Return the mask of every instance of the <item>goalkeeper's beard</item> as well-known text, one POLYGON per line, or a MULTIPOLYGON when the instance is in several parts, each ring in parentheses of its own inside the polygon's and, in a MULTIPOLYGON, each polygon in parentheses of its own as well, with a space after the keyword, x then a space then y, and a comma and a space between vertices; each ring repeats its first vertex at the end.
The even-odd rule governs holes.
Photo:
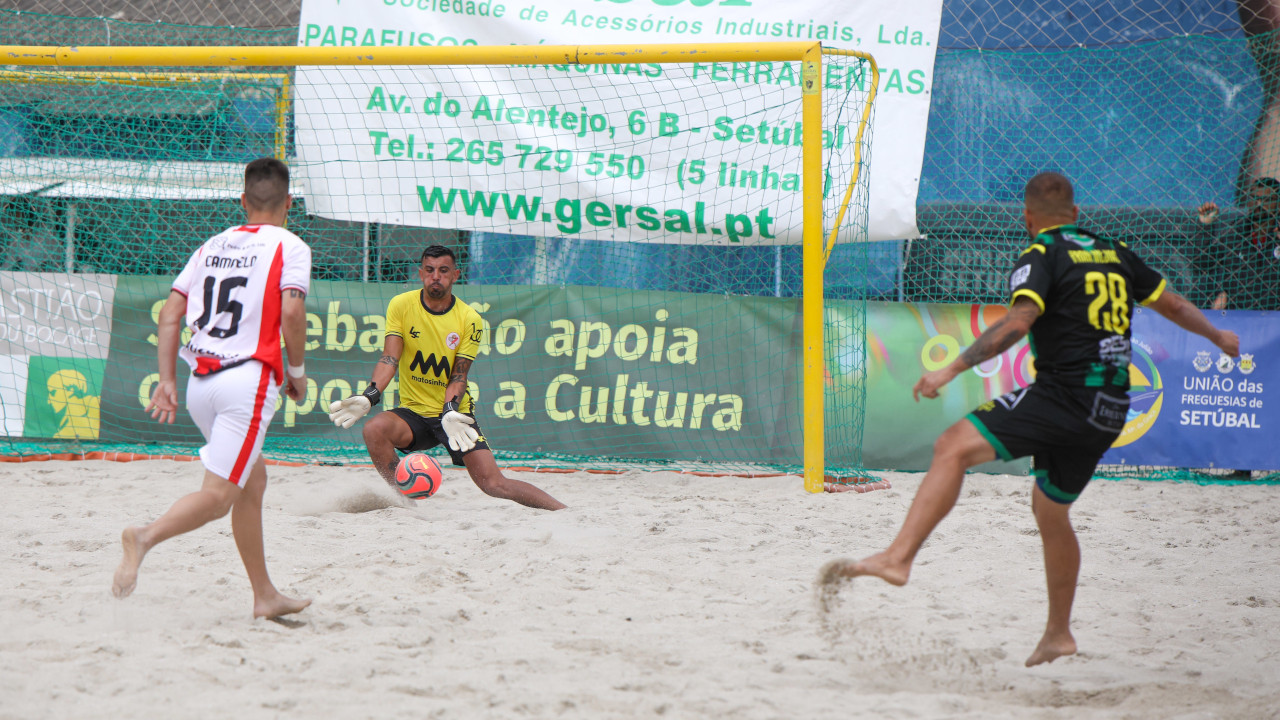
POLYGON ((437 284, 433 284, 426 289, 427 294, 431 299, 438 300, 445 298, 448 294, 448 290, 442 286, 437 284))

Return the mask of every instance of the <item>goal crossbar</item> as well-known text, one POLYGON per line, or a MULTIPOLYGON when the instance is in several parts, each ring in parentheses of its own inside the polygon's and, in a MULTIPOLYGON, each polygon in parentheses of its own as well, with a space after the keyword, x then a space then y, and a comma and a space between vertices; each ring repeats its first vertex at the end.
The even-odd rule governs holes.
POLYGON ((220 46, 182 47, 144 46, 112 47, 0 46, 0 64, 64 67, 236 67, 318 65, 418 65, 463 64, 494 65, 525 64, 545 65, 554 64, 689 63, 701 60, 723 62, 803 61, 808 53, 822 53, 821 43, 780 42, 776 43, 722 43, 700 44, 409 47, 368 47, 220 46))

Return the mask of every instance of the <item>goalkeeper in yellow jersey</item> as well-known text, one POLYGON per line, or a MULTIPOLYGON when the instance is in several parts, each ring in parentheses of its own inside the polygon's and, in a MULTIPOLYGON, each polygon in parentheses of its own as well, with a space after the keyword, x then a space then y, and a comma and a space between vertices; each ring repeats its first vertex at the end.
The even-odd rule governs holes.
POLYGON ((328 416, 338 427, 349 428, 381 401, 382 392, 399 371, 401 406, 377 414, 364 424, 363 437, 374 465, 385 481, 393 487, 400 453, 423 451, 444 443, 454 464, 466 467, 472 480, 486 495, 513 500, 529 507, 556 510, 566 507, 536 486, 503 476, 475 418, 473 401, 468 392, 467 376, 482 339, 483 328, 480 314, 452 294, 451 287, 461 274, 454 254, 448 247, 433 245, 424 250, 419 270, 422 288, 397 295, 388 304, 383 356, 377 361, 369 387, 362 393, 331 403, 328 416))

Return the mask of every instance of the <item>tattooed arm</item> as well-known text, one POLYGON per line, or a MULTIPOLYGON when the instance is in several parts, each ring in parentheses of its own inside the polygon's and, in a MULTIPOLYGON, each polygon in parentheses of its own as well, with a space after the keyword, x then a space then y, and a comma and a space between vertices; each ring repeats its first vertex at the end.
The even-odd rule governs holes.
POLYGON ((444 396, 446 402, 460 403, 467 390, 467 374, 474 360, 464 357, 457 357, 451 372, 444 396))
MULTIPOLYGON (((307 326, 305 304, 306 293, 299 289, 291 287, 282 291, 281 312, 281 331, 287 357, 287 365, 294 368, 304 367, 307 326)), ((305 375, 295 376, 291 372, 286 374, 284 393, 296 402, 301 402, 307 394, 307 381, 305 375)))
POLYGON ((384 391, 397 374, 399 361, 404 348, 404 339, 395 335, 389 335, 385 338, 383 354, 377 362, 372 375, 372 381, 379 391, 384 391))
POLYGON ((472 427, 475 423, 475 419, 462 413, 459 406, 467 390, 467 373, 472 363, 471 359, 464 357, 456 357, 445 393, 445 400, 441 417, 441 427, 448 436, 450 449, 465 453, 474 447, 479 436, 478 431, 472 427))
POLYGON ((939 389, 965 370, 998 355, 1014 345, 1027 334, 1040 313, 1039 306, 1029 298, 1019 296, 1006 315, 994 324, 954 361, 943 368, 923 374, 912 390, 913 397, 918 403, 920 396, 936 399, 939 389))
MULTIPOLYGON (((329 417, 339 428, 349 428, 370 412, 372 408, 381 402, 382 392, 390 383, 397 373, 399 356, 403 353, 404 341, 399 336, 389 335, 385 339, 384 353, 375 366, 371 383, 364 391, 341 400, 333 401, 329 407, 329 417)), ((394 455, 394 448, 390 454, 394 455)))

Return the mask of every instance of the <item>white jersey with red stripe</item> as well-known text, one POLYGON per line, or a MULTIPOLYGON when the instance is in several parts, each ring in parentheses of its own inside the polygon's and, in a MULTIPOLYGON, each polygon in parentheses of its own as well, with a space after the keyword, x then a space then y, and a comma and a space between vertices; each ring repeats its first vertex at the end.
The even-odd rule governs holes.
POLYGON ((180 349, 180 356, 187 361, 195 375, 202 376, 255 359, 271 368, 277 384, 283 381, 283 362, 280 339, 281 317, 281 291, 292 288, 308 293, 311 267, 311 251, 305 242, 289 231, 273 225, 259 224, 233 227, 205 242, 192 256, 171 287, 187 298, 186 324, 191 333, 190 340, 180 349))

